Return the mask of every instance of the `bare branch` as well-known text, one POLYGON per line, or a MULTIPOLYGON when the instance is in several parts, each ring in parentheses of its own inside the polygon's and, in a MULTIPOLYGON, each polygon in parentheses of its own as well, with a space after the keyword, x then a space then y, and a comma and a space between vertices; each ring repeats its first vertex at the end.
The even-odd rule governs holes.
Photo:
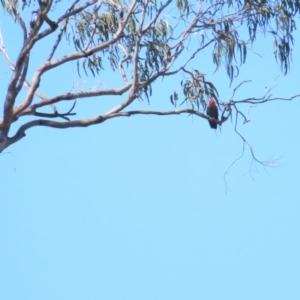
POLYGON ((120 60, 119 65, 119 69, 122 77, 125 83, 128 84, 128 82, 125 70, 124 71, 123 63, 131 58, 125 47, 120 43, 118 43, 118 45, 123 52, 124 52, 124 56, 122 60, 120 60))
POLYGON ((224 181, 225 185, 225 192, 227 193, 229 189, 227 182, 227 179, 226 178, 229 174, 230 169, 243 157, 245 149, 245 143, 243 143, 242 151, 240 156, 235 159, 230 165, 225 172, 223 176, 224 181))
POLYGON ((65 19, 62 25, 59 33, 56 40, 54 45, 48 58, 47 61, 50 61, 52 58, 58 46, 61 41, 62 36, 64 31, 65 31, 66 28, 68 23, 68 19, 65 19))
POLYGON ((237 85, 233 90, 233 92, 230 98, 230 100, 233 99, 233 98, 235 94, 235 93, 239 87, 240 87, 244 84, 250 82, 252 82, 252 80, 244 80, 244 81, 237 85))
POLYGON ((100 96, 106 96, 121 95, 128 91, 130 89, 131 85, 132 84, 128 84, 123 87, 118 89, 110 89, 94 91, 75 93, 68 93, 60 95, 57 96, 49 99, 45 98, 41 101, 34 104, 29 108, 28 109, 23 111, 21 115, 28 115, 32 114, 32 109, 34 109, 59 102, 63 100, 70 100, 100 96))
MULTIPOLYGON (((77 127, 85 127, 101 123, 109 119, 120 117, 129 117, 133 115, 157 115, 161 116, 170 115, 192 114, 208 120, 216 122, 221 125, 225 121, 217 121, 200 112, 190 109, 180 109, 182 110, 162 111, 136 110, 123 112, 119 112, 108 114, 102 116, 98 116, 86 119, 72 121, 66 122, 60 122, 41 119, 28 122, 21 126, 17 132, 13 137, 7 139, 6 144, 0 144, 0 152, 4 149, 26 136, 25 131, 33 127, 40 126, 50 127, 59 129, 63 129, 77 127)), ((49 117, 53 117, 55 114, 46 114, 36 113, 49 117)), ((74 115, 68 112, 67 114, 58 114, 60 117, 68 115, 74 115)))
POLYGON ((238 104, 245 103, 256 104, 260 104, 273 101, 291 101, 296 98, 300 97, 300 94, 298 94, 288 98, 278 97, 273 98, 264 96, 260 98, 249 98, 241 100, 235 100, 234 103, 238 104))
POLYGON ((279 160, 277 159, 272 159, 263 161, 258 159, 255 155, 252 147, 250 144, 243 135, 239 132, 237 128, 238 124, 238 116, 240 115, 242 116, 244 120, 244 124, 248 122, 250 122, 249 121, 243 113, 234 105, 234 107, 236 111, 236 115, 234 129, 236 133, 241 139, 243 143, 243 146, 241 155, 233 161, 227 169, 224 174, 224 180, 226 189, 226 193, 229 190, 226 177, 228 176, 229 172, 229 171, 234 165, 234 164, 242 158, 245 152, 245 146, 248 146, 252 159, 251 165, 250 168, 250 174, 252 178, 252 165, 255 161, 256 162, 264 167, 274 167, 276 162, 279 160))

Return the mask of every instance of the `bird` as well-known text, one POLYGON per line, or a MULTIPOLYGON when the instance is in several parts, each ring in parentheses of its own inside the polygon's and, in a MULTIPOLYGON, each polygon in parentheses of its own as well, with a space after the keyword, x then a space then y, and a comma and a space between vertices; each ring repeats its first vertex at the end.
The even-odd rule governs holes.
MULTIPOLYGON (((218 106, 217 108, 216 102, 214 98, 210 98, 210 99, 208 103, 207 110, 207 114, 208 116, 217 120, 218 120, 218 106)), ((210 127, 213 129, 217 129, 217 123, 214 122, 209 120, 210 127)))

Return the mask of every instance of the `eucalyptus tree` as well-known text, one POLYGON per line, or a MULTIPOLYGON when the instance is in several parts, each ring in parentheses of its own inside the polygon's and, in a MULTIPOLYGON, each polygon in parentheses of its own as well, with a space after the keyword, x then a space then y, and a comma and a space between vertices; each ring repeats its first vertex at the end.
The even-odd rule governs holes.
MULTIPOLYGON (((226 100, 219 98, 217 85, 212 80, 208 80, 201 67, 195 69, 193 63, 204 49, 211 51, 211 63, 215 69, 225 68, 230 82, 238 75, 240 67, 247 63, 247 55, 259 35, 267 35, 273 39, 275 59, 285 75, 288 71, 291 63, 291 56, 296 19, 299 15, 300 1, 226 0, 175 0, 105 0, 76 1, 30 0, 1 0, 6 19, 1 20, 0 50, 3 58, 12 72, 3 101, 3 114, 0 120, 0 152, 20 140, 35 126, 51 127, 56 129, 96 125, 118 117, 127 117, 133 115, 155 115, 192 114, 213 123, 221 125, 231 117, 236 121, 239 116, 247 120, 240 108, 245 103, 259 104, 268 101, 283 99, 292 99, 298 95, 281 98, 273 98, 268 91, 258 99, 252 96, 241 100, 235 100, 235 91, 243 82, 234 89, 231 98, 226 100), (92 88, 65 86, 65 92, 52 91, 51 96, 43 93, 44 87, 53 85, 47 76, 48 72, 62 72, 64 65, 74 65, 74 81, 83 76, 97 77, 98 83, 92 88), (151 104, 151 96, 158 78, 178 78, 177 88, 163 100, 171 102, 174 107, 167 111, 151 109, 137 110, 132 109, 132 103, 143 100, 151 104), (105 101, 109 95, 121 100, 102 113, 81 118, 76 103, 87 98, 95 98, 95 104, 100 97, 105 101), (13 58, 5 44, 5 33, 22 32, 22 40, 17 56, 13 58), (214 98, 220 111, 218 121, 206 115, 207 102, 210 98, 214 98), (32 53, 44 43, 38 58, 43 60, 38 67, 33 67, 37 57, 32 53), (14 27, 6 28, 10 16, 14 21, 14 27), (67 111, 62 111, 60 104, 70 105, 67 111), (105 78, 116 78, 107 82, 105 78), (12 124, 17 129, 12 131, 12 124), (45 48, 45 43, 50 46, 45 48)), ((87 105, 94 105, 90 100, 87 105)))

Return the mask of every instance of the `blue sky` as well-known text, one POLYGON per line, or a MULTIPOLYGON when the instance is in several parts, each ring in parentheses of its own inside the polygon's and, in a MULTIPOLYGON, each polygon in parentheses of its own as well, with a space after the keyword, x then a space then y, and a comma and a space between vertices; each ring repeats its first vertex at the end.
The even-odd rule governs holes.
MULTIPOLYGON (((250 122, 245 125, 240 124, 239 129, 250 143, 259 159, 280 158, 277 167, 265 169, 255 164, 250 175, 251 157, 246 147, 244 155, 229 171, 227 177, 228 191, 224 182, 224 174, 233 161, 241 154, 243 143, 233 130, 233 124, 229 121, 222 126, 222 132, 211 130, 206 120, 185 116, 141 116, 113 119, 100 125, 82 129, 57 130, 37 127, 28 131, 26 137, 6 150, 0 157, 1 175, 0 228, 0 299, 17 299, 245 299, 300 299, 300 237, 299 233, 300 187, 298 178, 300 166, 299 154, 300 146, 298 123, 300 104, 300 99, 290 102, 274 102, 250 108, 250 122)), ((259 39, 256 45, 262 57, 251 54, 231 88, 224 70, 214 73, 208 62, 211 54, 207 50, 194 64, 203 68, 218 89, 221 99, 229 99, 234 86, 244 80, 252 79, 253 83, 245 85, 238 91, 236 99, 262 95, 265 89, 281 71, 274 59, 271 40, 259 39)), ((300 56, 299 33, 297 33, 291 69, 287 76, 279 76, 273 95, 286 97, 299 94, 300 56)), ((171 109, 168 90, 174 90, 175 79, 156 83, 150 106, 145 102, 138 103, 135 107, 171 109)), ((70 85, 71 75, 67 73, 53 75, 51 83, 42 85, 43 92, 51 94, 56 89, 63 89, 65 80, 70 85)), ((1 28, 8 50, 16 51, 16 42, 10 33, 14 25, 1 13, 1 28)), ((92 102, 97 101, 96 109, 105 110, 108 105, 105 99, 90 100, 78 102, 77 109, 86 114, 95 109, 92 102)), ((5 95, 10 73, 2 56, 0 60, 1 99, 5 95)))

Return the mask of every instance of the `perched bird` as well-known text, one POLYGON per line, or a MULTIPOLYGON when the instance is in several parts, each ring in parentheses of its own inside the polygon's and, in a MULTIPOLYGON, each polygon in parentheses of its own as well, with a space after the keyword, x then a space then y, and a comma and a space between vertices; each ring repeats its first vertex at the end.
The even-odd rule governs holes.
MULTIPOLYGON (((218 120, 218 108, 216 104, 216 102, 214 98, 211 98, 208 103, 207 111, 207 115, 210 117, 215 119, 218 120)), ((217 123, 213 122, 214 121, 209 121, 210 127, 213 129, 217 129, 217 123)))

